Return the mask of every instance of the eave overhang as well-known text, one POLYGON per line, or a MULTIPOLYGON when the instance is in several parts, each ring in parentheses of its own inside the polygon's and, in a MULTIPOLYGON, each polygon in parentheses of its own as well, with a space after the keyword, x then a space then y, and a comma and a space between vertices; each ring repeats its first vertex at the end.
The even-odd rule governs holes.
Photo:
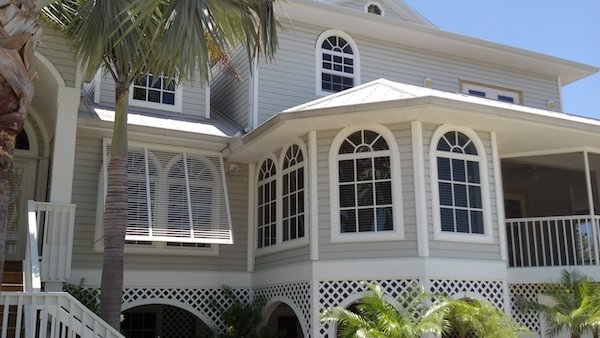
POLYGON ((396 45, 401 45, 434 53, 471 61, 475 64, 503 67, 529 74, 533 74, 560 79, 562 85, 568 84, 598 72, 600 68, 535 52, 470 37, 441 30, 434 27, 385 17, 373 18, 372 14, 312 0, 295 0, 280 2, 276 10, 279 17, 284 26, 292 25, 296 22, 319 26, 323 26, 325 16, 327 26, 345 31, 346 33, 390 42, 396 45))

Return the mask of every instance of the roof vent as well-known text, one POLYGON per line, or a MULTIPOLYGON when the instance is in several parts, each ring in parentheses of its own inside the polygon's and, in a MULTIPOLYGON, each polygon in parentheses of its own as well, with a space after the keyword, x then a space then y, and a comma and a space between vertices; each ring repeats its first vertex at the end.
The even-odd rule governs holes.
POLYGON ((431 78, 427 77, 423 80, 423 87, 428 88, 432 88, 432 84, 433 82, 431 78))
POLYGON ((383 16, 383 10, 381 6, 379 4, 371 2, 366 5, 366 7, 365 7, 367 12, 370 13, 378 15, 383 16))
POLYGON ((557 105, 555 101, 551 100, 547 100, 546 104, 546 108, 549 110, 553 110, 553 111, 557 109, 557 105))

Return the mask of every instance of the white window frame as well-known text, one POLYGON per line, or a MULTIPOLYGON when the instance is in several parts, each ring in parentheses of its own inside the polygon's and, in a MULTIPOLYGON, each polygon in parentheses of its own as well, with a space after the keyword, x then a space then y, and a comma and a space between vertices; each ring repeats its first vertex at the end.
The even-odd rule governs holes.
POLYGON ((334 36, 338 36, 346 40, 352 49, 353 53, 353 72, 352 77, 347 73, 339 73, 339 75, 353 78, 354 82, 353 87, 359 86, 361 82, 360 56, 358 47, 354 40, 346 33, 340 30, 334 29, 330 29, 321 33, 316 41, 315 50, 315 92, 317 96, 324 96, 334 94, 337 92, 324 91, 322 87, 322 76, 323 72, 332 73, 332 70, 327 70, 322 67, 323 62, 322 55, 323 51, 321 47, 324 41, 328 38, 334 36))
MULTIPOLYGON (((208 247, 201 247, 195 248, 170 246, 166 243, 194 243, 196 242, 180 238, 166 241, 158 240, 149 241, 145 238, 129 238, 125 241, 143 241, 152 243, 148 245, 128 244, 125 245, 125 253, 170 255, 184 255, 217 256, 219 253, 219 243, 204 243, 211 245, 208 247)), ((107 146, 113 142, 110 138, 104 138, 102 151, 104 162, 99 173, 98 205, 96 216, 96 229, 94 250, 98 252, 103 252, 103 227, 104 205, 106 199, 107 185, 107 167, 109 159, 107 152, 107 146)), ((177 152, 196 155, 205 156, 217 157, 221 159, 221 168, 220 168, 225 205, 224 204, 225 211, 228 215, 229 228, 232 229, 228 194, 226 187, 222 157, 220 153, 204 151, 182 147, 153 144, 141 142, 130 141, 129 145, 134 148, 149 149, 153 151, 158 151, 177 152)), ((168 206, 162 206, 163 209, 168 210, 168 206)), ((232 238, 233 243, 233 233, 232 238)))
MULTIPOLYGON (((256 222, 255 231, 256 239, 254 244, 257 251, 276 246, 278 242, 278 238, 280 235, 280 230, 278 226, 280 217, 279 212, 280 203, 279 202, 280 189, 278 181, 278 177, 280 173, 280 169, 278 165, 278 161, 276 157, 271 154, 258 162, 256 176, 254 180, 256 183, 255 205, 256 217, 257 218, 256 222), (261 185, 266 183, 272 183, 276 186, 275 199, 275 220, 269 223, 268 225, 264 224, 264 215, 263 218, 263 224, 259 224, 258 220, 259 214, 258 209, 259 205, 258 192, 261 185), (266 226, 270 227, 274 226, 276 232, 275 243, 260 247, 258 246, 259 240, 258 231, 260 226, 262 228, 266 226), (259 177, 261 172, 261 168, 265 162, 271 160, 275 168, 275 174, 259 182, 259 177)), ((262 241, 264 244, 264 237, 262 241)), ((273 200, 269 201, 273 203, 273 200)))
MULTIPOLYGON (((129 89, 129 104, 132 106, 153 109, 167 111, 182 113, 182 106, 183 86, 180 84, 174 84, 176 85, 174 93, 174 105, 145 101, 147 100, 142 100, 134 99, 133 94, 134 94, 135 80, 131 85, 129 89)), ((148 91, 149 87, 143 87, 148 91)), ((162 93, 162 87, 160 90, 162 93)), ((150 74, 146 75, 149 76, 150 74)))
MULTIPOLYGON (((364 8, 365 12, 369 13, 368 9, 369 9, 370 6, 374 5, 378 7, 381 12, 380 16, 385 16, 385 9, 379 2, 373 1, 369 1, 365 4, 364 8)), ((378 14, 372 13, 370 14, 374 14, 376 15, 378 14)))
POLYGON ((476 132, 468 128, 448 125, 443 125, 436 129, 431 138, 429 160, 430 171, 432 210, 434 230, 433 236, 433 240, 444 241, 478 243, 494 243, 490 197, 489 173, 488 168, 487 156, 484 145, 476 132), (476 149, 478 154, 480 175, 481 192, 483 215, 483 234, 443 232, 441 228, 440 203, 437 159, 439 154, 445 153, 437 150, 438 143, 442 136, 451 131, 457 131, 462 133, 469 137, 476 149))
POLYGON ((331 145, 329 153, 330 201, 330 224, 331 222, 330 234, 332 243, 357 242, 384 241, 404 240, 404 234, 401 173, 400 155, 394 135, 390 130, 381 125, 368 125, 360 126, 346 127, 339 132, 334 139, 331 145), (346 233, 341 233, 339 214, 340 207, 339 192, 339 162, 340 158, 339 151, 340 147, 346 138, 353 133, 362 130, 369 130, 378 133, 387 143, 389 150, 391 173, 392 203, 394 229, 391 231, 380 231, 368 232, 346 233))
MULTIPOLYGON (((499 99, 499 96, 504 96, 509 97, 513 99, 513 104, 522 104, 522 92, 520 91, 508 88, 492 85, 475 82, 472 81, 460 80, 460 91, 464 94, 473 95, 468 93, 472 90, 482 92, 485 94, 485 98, 502 102, 509 103, 511 102, 505 101, 499 99)), ((482 96, 472 95, 478 97, 482 96)))
POLYGON ((297 140, 282 147, 279 158, 272 154, 267 155, 257 163, 256 177, 254 179, 256 192, 254 207, 255 212, 258 213, 258 200, 257 196, 258 190, 258 180, 260 168, 266 159, 270 159, 275 161, 276 169, 277 190, 276 191, 277 196, 276 203, 276 243, 266 247, 258 248, 258 225, 254 229, 256 239, 253 244, 256 251, 256 256, 260 256, 309 245, 310 221, 308 207, 309 207, 308 184, 308 155, 305 143, 299 139, 297 140), (298 169, 298 167, 293 167, 288 171, 283 171, 283 163, 287 150, 294 145, 299 146, 303 156, 303 160, 302 164, 304 175, 304 237, 283 241, 283 177, 284 173, 298 169))

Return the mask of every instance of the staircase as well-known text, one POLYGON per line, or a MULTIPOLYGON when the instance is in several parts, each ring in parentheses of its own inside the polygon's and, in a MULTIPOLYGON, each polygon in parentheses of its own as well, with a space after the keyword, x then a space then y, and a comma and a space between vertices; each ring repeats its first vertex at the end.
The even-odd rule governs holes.
MULTIPOLYGON (((18 261, 6 261, 4 267, 4 274, 1 285, 0 291, 5 292, 19 292, 23 291, 23 275, 22 262, 18 261)), ((6 323, 7 328, 6 331, 9 338, 21 336, 24 336, 24 325, 17 325, 17 318, 19 317, 17 314, 17 306, 13 305, 8 305, 8 319, 6 323), (20 334, 16 335, 17 326, 20 326, 20 334)), ((5 305, 0 305, 0 318, 4 316, 5 309, 5 305)), ((0 320, 0 333, 3 329, 4 323, 0 320)))

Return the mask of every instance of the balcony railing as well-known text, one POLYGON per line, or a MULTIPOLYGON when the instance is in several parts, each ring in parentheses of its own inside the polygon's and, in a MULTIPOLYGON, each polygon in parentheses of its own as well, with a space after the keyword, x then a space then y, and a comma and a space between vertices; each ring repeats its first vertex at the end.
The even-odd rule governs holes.
POLYGON ((576 216, 506 219, 507 239, 510 267, 535 267, 600 265, 599 250, 600 216, 580 215, 576 216))

